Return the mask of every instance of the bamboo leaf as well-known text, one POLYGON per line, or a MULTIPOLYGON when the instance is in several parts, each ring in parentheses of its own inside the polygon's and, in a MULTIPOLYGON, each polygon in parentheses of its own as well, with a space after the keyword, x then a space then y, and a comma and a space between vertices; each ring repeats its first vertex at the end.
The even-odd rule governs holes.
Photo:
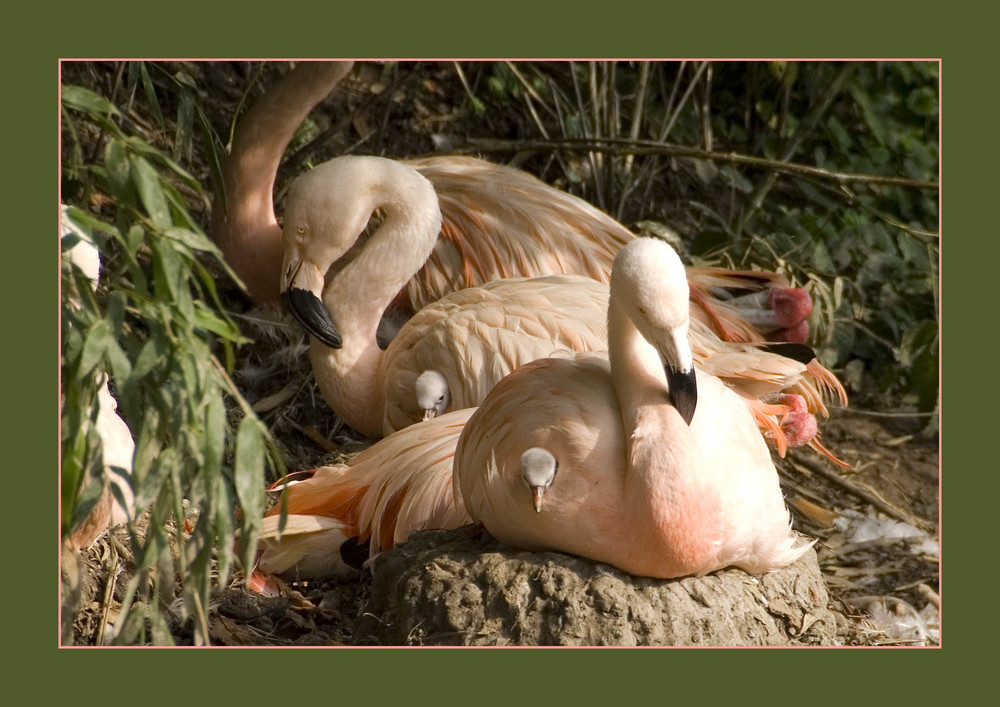
POLYGON ((233 547, 234 533, 232 512, 233 506, 232 497, 225 478, 221 476, 216 480, 214 510, 212 516, 215 521, 216 534, 218 539, 217 560, 217 569, 220 584, 224 586, 228 581, 233 559, 233 547))
POLYGON ((107 144, 104 153, 104 163, 107 177, 111 190, 120 199, 125 199, 129 194, 129 178, 131 167, 125 145, 120 139, 110 139, 107 144))
POLYGON ((237 435, 237 441, 235 471, 235 488, 242 512, 243 541, 241 545, 241 558, 246 568, 251 567, 262 518, 265 498, 264 489, 264 446, 259 423, 255 418, 247 417, 241 421, 237 435))
POLYGON ((139 61, 139 68, 140 78, 148 106, 152 111, 161 129, 165 127, 165 123, 156 93, 155 88, 147 69, 146 62, 139 61))
POLYGON ((222 254, 217 245, 202 233, 195 232, 188 229, 175 227, 171 227, 164 230, 164 235, 185 245, 194 250, 212 253, 221 258, 222 254))
POLYGON ((120 117, 120 112, 114 104, 89 89, 80 86, 65 85, 61 86, 61 103, 68 108, 89 114, 89 115, 107 118, 113 117, 120 117))
POLYGON ((147 475, 138 482, 135 497, 136 508, 144 508, 150 505, 160 497, 160 492, 171 472, 178 464, 177 450, 172 447, 168 447, 152 461, 147 475))
POLYGON ((177 161, 184 159, 191 160, 192 146, 193 124, 195 108, 195 97, 190 88, 183 84, 178 101, 177 116, 177 128, 174 140, 172 158, 177 161))
POLYGON ((79 366, 79 375, 85 376, 91 372, 105 355, 112 340, 109 323, 102 319, 97 321, 85 338, 79 366))
POLYGON ((141 157, 133 155, 130 160, 131 166, 131 175, 144 208, 152 221, 158 228, 165 229, 171 226, 170 215, 166 197, 161 186, 159 174, 148 161, 141 157))

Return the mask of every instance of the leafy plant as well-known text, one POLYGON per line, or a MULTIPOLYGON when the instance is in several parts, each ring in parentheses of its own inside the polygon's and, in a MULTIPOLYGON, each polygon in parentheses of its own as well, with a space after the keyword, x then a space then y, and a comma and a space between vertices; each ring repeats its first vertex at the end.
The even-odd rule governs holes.
MULTIPOLYGON (((935 408, 937 383, 938 200, 933 186, 938 172, 938 66, 932 62, 609 62, 516 64, 522 76, 545 77, 549 91, 536 94, 545 101, 531 113, 539 135, 552 141, 563 174, 544 174, 554 161, 536 161, 534 170, 627 221, 660 221, 684 229, 683 245, 695 262, 779 270, 810 291, 816 304, 812 320, 813 340, 826 364, 860 371, 883 392, 912 399, 922 411, 935 408), (681 158, 665 149, 676 147, 703 150, 710 158, 681 158), (634 148, 664 147, 663 152, 637 156, 634 148), (602 144, 588 155, 580 137, 602 144), (783 170, 789 163, 817 169, 812 172, 783 170), (560 135, 574 155, 558 144, 560 135), (575 156, 589 155, 589 165, 575 156)), ((509 66, 496 65, 487 85, 495 99, 521 100, 509 66)))
MULTIPOLYGON (((187 159, 197 107, 190 84, 178 78, 180 101, 172 156, 122 129, 123 110, 105 98, 82 86, 62 85, 63 128, 67 141, 63 166, 64 190, 78 203, 67 211, 78 232, 98 246, 102 260, 101 282, 94 295, 79 271, 63 260, 63 291, 79 293, 79 303, 62 300, 62 533, 66 538, 93 507, 105 483, 99 462, 100 442, 91 419, 97 387, 107 376, 118 395, 119 410, 136 440, 131 480, 137 517, 147 520, 144 531, 134 520, 129 527, 134 562, 115 642, 172 644, 163 615, 178 594, 181 619, 193 618, 195 642, 208 644, 207 609, 212 584, 225 585, 233 568, 236 538, 243 567, 251 566, 263 510, 266 467, 283 474, 283 465, 267 430, 231 382, 233 348, 245 340, 222 306, 208 262, 233 276, 218 251, 189 213, 188 199, 206 199, 202 186, 176 159, 187 159), (80 132, 100 131, 101 154, 85 158, 80 132)), ((161 109, 144 64, 132 64, 130 73, 144 86, 149 109, 163 121, 161 109)), ((63 240, 64 249, 71 247, 79 235, 63 240)))

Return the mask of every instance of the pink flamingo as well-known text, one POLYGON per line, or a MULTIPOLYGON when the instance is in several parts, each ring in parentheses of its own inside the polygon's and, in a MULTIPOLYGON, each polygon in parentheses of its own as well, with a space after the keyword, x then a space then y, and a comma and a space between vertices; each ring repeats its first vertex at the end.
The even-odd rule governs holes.
POLYGON ((792 563, 810 546, 791 531, 775 468, 753 420, 742 400, 718 379, 695 370, 687 334, 689 323, 688 290, 683 267, 673 250, 661 241, 639 238, 621 250, 612 272, 608 358, 582 353, 574 359, 543 359, 524 366, 498 384, 468 421, 459 440, 454 463, 455 493, 471 516, 501 541, 528 549, 558 550, 605 562, 633 574, 664 578, 703 574, 733 565, 756 575, 792 563))

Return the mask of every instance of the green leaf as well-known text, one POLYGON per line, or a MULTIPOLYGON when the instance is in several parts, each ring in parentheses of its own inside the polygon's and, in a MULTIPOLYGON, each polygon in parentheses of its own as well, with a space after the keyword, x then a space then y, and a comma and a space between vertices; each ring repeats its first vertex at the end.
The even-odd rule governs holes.
POLYGON ((137 483, 135 491, 135 502, 137 510, 150 505, 159 498, 161 490, 172 471, 179 465, 177 450, 172 447, 167 447, 152 461, 148 474, 137 483))
POLYGON ((203 191, 200 182, 174 160, 159 150, 139 138, 133 136, 126 138, 127 145, 138 155, 152 159, 168 169, 184 182, 188 186, 199 193, 203 191))
POLYGON ((725 165, 719 170, 724 179, 738 191, 745 194, 750 194, 753 190, 753 184, 737 167, 730 165, 725 165))
POLYGON ((186 270, 184 262, 174 245, 168 241, 157 239, 152 243, 154 286, 157 300, 164 303, 177 303, 186 292, 185 284, 186 270))
POLYGON ((835 115, 830 115, 826 122, 828 128, 835 139, 841 152, 848 152, 851 147, 851 138, 847 131, 837 119, 835 115))
POLYGON ((103 468, 96 464, 92 467, 96 473, 78 496, 72 514, 71 527, 74 531, 83 524, 100 500, 105 488, 105 477, 103 473, 103 468))
POLYGON ((115 105, 96 93, 84 87, 69 85, 62 85, 61 90, 61 102, 65 107, 99 117, 108 118, 122 115, 115 105))
POLYGON ((225 477, 216 478, 215 503, 215 509, 213 514, 218 541, 217 556, 217 569, 220 585, 225 586, 227 582, 233 559, 233 541, 235 536, 233 524, 233 505, 232 498, 225 477))
POLYGON ((104 156, 104 164, 110 189, 118 199, 125 199, 129 193, 129 183, 130 165, 125 145, 120 139, 110 139, 105 147, 104 156))
POLYGON ((222 257, 221 251, 208 237, 203 234, 187 229, 175 227, 170 227, 165 230, 163 235, 184 244, 194 250, 212 253, 222 257))
POLYGON ((850 82, 849 87, 849 92, 861 110, 867 125, 871 133, 880 144, 885 144, 885 128, 873 109, 871 101, 865 87, 859 81, 855 80, 850 82))
POLYGON ((131 376, 131 361, 116 340, 112 337, 109 342, 107 350, 107 358, 111 375, 116 380, 125 381, 131 376))
POLYGON ((87 333, 84 343, 80 361, 78 374, 82 377, 87 375, 94 369, 104 356, 113 340, 109 324, 106 320, 101 319, 97 321, 91 330, 87 333))
POLYGON ((906 100, 907 107, 913 112, 918 115, 929 117, 937 115, 938 107, 937 93, 932 87, 921 87, 909 93, 906 100))
POLYGON ((70 206, 67 210, 67 215, 76 224, 81 227, 95 230, 116 236, 120 235, 118 229, 111 225, 76 207, 70 206))
POLYGON ((228 340, 236 342, 242 342, 246 341, 240 334, 239 329, 230 322, 224 320, 215 315, 215 313, 205 307, 199 302, 195 302, 194 316, 193 321, 195 327, 199 329, 208 331, 228 340))
POLYGON ((155 88, 147 69, 145 61, 138 62, 140 78, 148 105, 156 118, 161 129, 165 127, 165 123, 156 93, 155 88))
POLYGON ((237 435, 237 440, 234 483, 242 512, 243 542, 241 546, 241 558, 246 568, 251 567, 264 507, 264 444, 259 422, 254 417, 245 417, 240 424, 237 435))
POLYGON ((192 155, 193 126, 196 98, 191 89, 185 86, 181 90, 178 100, 177 117, 177 129, 174 139, 172 158, 177 161, 184 159, 190 160, 192 155))
POLYGON ((170 213, 160 180, 160 175, 144 157, 134 155, 130 158, 132 178, 139 194, 140 199, 147 213, 154 224, 161 229, 165 229, 171 225, 170 213))
POLYGON ((216 390, 209 393, 209 400, 205 410, 205 444, 204 448, 205 456, 203 470, 206 484, 210 490, 214 490, 217 480, 221 475, 223 455, 225 449, 226 427, 225 408, 220 391, 216 390))

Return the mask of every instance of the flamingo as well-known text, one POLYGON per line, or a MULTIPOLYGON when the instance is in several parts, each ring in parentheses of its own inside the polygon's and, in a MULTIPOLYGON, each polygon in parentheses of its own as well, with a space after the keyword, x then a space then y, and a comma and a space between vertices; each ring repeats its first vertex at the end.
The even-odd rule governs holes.
POLYGON ((422 420, 426 421, 449 411, 451 403, 450 388, 444 375, 434 370, 425 370, 415 379, 414 390, 417 406, 422 414, 422 420))
MULTIPOLYGON (((134 514, 134 496, 128 478, 131 474, 135 443, 126 422, 117 414, 117 402, 110 393, 106 375, 102 373, 97 390, 97 411, 94 423, 101 445, 101 456, 106 482, 100 499, 87 517, 71 534, 70 543, 74 549, 86 549, 108 528, 127 522, 134 514), (118 490, 116 494, 112 493, 112 485, 118 490)), ((64 253, 69 262, 78 267, 91 287, 96 288, 100 272, 100 253, 88 237, 69 217, 67 207, 63 206, 60 213, 61 239, 76 234, 81 239, 64 253)), ((71 307, 79 308, 79 301, 75 293, 66 293, 71 307)))
POLYGON ((695 370, 687 334, 689 325, 688 289, 682 264, 673 249, 662 241, 642 238, 624 247, 614 263, 608 319, 610 349, 607 357, 582 352, 573 359, 542 359, 522 367, 496 386, 466 423, 455 451, 453 491, 471 517, 499 540, 524 549, 561 551, 608 563, 634 575, 667 578, 704 574, 733 565, 756 575, 791 564, 811 546, 791 531, 775 468, 753 420, 741 398, 715 377, 695 370))
MULTIPOLYGON (((474 434, 464 430, 472 419, 480 419, 483 415, 472 408, 435 414, 428 421, 407 427, 379 441, 347 463, 291 474, 271 488, 288 493, 286 526, 279 529, 281 505, 276 503, 265 518, 256 573, 251 578, 251 588, 270 591, 267 574, 278 574, 287 578, 316 579, 348 573, 357 565, 356 559, 345 559, 357 544, 368 544, 369 558, 407 538, 413 530, 458 527, 473 521, 453 487, 453 459, 459 436, 474 434)), ((427 385, 439 394, 448 381, 432 380, 427 385)), ((715 378, 707 375, 710 392, 721 385, 715 378)), ((756 463, 763 443, 758 435, 754 451, 756 463)), ((523 368, 500 382, 522 377, 523 368)), ((599 374, 606 377, 606 363, 598 363, 599 374)), ((728 392, 729 404, 738 397, 728 392)), ((564 351, 566 358, 579 354, 564 351)), ((515 417, 522 411, 507 411, 515 417)), ((527 370, 543 364, 531 363, 527 370)), ((715 434, 726 434, 727 426, 715 434)), ((588 354, 598 362, 603 358, 588 354)))
MULTIPOLYGON (((299 178, 290 191, 285 217, 285 244, 282 289, 288 307, 312 334, 310 356, 316 381, 325 400, 345 423, 371 437, 388 434, 425 417, 416 399, 416 378, 430 369, 445 377, 454 409, 475 406, 498 380, 519 366, 561 348, 576 351, 598 351, 606 349, 607 284, 576 274, 499 280, 454 292, 426 306, 406 323, 384 351, 378 344, 379 318, 438 243, 441 216, 433 185, 416 171, 393 159, 349 156, 330 160, 299 178), (353 249, 374 210, 382 209, 385 219, 357 252, 353 249), (325 276, 334 263, 347 261, 328 283, 325 276)), ((753 399, 800 384, 810 412, 827 414, 823 394, 846 397, 835 377, 815 361, 805 365, 778 356, 787 370, 778 374, 764 362, 764 354, 749 345, 726 343, 717 337, 704 310, 692 302, 699 363, 725 351, 734 385, 744 379, 762 390, 748 397, 783 454, 785 446, 771 416, 789 412, 786 406, 764 404, 753 399)), ((538 258, 559 258, 558 252, 542 251, 538 258)), ((717 375, 725 375, 725 367, 719 359, 717 375)))
MULTIPOLYGON (((549 186, 521 170, 468 157, 436 156, 403 161, 432 183, 442 214, 439 236, 431 252, 400 287, 385 316, 404 320, 422 307, 452 291, 501 278, 575 272, 606 283, 614 254, 634 236, 627 228, 583 200, 549 186)), ((285 149, 301 121, 350 72, 353 62, 301 62, 252 105, 236 128, 231 154, 223 160, 224 194, 217 195, 212 210, 212 235, 257 304, 277 302, 281 277, 281 231, 274 212, 272 195, 277 169, 285 149)), ((777 273, 703 268, 689 269, 692 299, 724 339, 738 341, 776 340, 805 341, 812 302, 805 290, 793 288, 777 273), (730 290, 752 292, 743 298, 732 297, 730 290)), ((360 194, 368 185, 322 184, 313 176, 314 189, 306 196, 322 209, 324 189, 353 186, 360 194)))

